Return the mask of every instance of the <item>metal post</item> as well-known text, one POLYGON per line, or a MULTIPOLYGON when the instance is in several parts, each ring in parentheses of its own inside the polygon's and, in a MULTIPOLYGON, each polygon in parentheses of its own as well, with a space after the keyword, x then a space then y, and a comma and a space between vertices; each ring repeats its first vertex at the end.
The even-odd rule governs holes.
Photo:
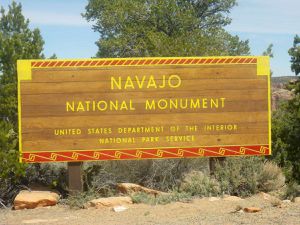
POLYGON ((83 162, 68 162, 68 182, 69 192, 70 194, 83 191, 83 185, 82 170, 83 162))

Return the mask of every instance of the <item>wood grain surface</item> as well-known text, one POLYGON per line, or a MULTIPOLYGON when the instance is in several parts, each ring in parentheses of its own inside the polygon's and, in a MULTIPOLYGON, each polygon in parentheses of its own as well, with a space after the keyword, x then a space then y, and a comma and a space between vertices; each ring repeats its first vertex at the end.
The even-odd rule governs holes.
POLYGON ((128 66, 100 68, 32 68, 32 79, 20 81, 22 152, 70 151, 75 150, 99 150, 137 148, 141 149, 165 147, 184 147, 238 145, 265 145, 269 143, 268 124, 268 76, 257 76, 256 64, 248 65, 199 65, 189 66, 183 65, 153 66, 149 65, 136 67, 128 66), (134 110, 89 110, 85 107, 74 111, 66 111, 66 102, 74 102, 75 106, 80 102, 84 103, 88 101, 93 102, 124 101, 133 105, 134 110), (153 101, 157 104, 162 98, 164 102, 196 99, 208 101, 207 107, 203 106, 196 108, 170 108, 150 110, 145 108, 145 101, 153 101), (175 74, 181 78, 181 85, 176 88, 167 87, 159 88, 163 81, 163 77, 168 77, 175 74), (122 79, 124 85, 127 78, 131 77, 134 88, 111 89, 111 77, 122 79), (210 107, 209 99, 216 99, 224 98, 224 106, 219 102, 218 107, 210 107), (158 88, 147 88, 147 79, 153 75, 158 88), (142 129, 161 126, 161 132, 141 132, 142 129), (145 78, 145 85, 139 89, 138 82, 145 78), (140 132, 131 132, 139 127, 140 132), (119 144, 116 140, 122 140, 119 144), (125 130, 130 132, 120 132, 125 130))

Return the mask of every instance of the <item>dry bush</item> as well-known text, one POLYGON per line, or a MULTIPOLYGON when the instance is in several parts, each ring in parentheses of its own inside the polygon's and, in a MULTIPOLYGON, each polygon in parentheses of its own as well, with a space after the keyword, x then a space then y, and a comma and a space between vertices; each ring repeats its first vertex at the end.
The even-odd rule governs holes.
POLYGON ((215 177, 220 183, 222 192, 226 194, 242 196, 248 196, 256 193, 259 191, 263 191, 267 192, 275 190, 281 187, 285 184, 285 178, 281 169, 274 162, 264 161, 264 157, 251 157, 233 157, 227 158, 223 165, 218 164, 216 168, 215 177))
POLYGON ((26 172, 26 184, 29 188, 32 186, 36 186, 34 185, 47 187, 49 189, 54 189, 58 191, 63 197, 66 197, 68 192, 67 177, 67 163, 43 163, 41 164, 37 163, 35 164, 31 164, 27 167, 26 172))
POLYGON ((217 181, 213 178, 208 175, 204 174, 203 172, 197 171, 191 171, 185 175, 180 187, 180 191, 188 193, 193 196, 204 196, 219 195, 221 190, 219 182, 217 181))
POLYGON ((174 159, 133 161, 111 161, 90 163, 86 163, 85 170, 85 179, 86 187, 89 188, 94 187, 104 194, 114 187, 116 183, 125 182, 136 183, 151 188, 164 191, 178 189, 184 174, 193 169, 198 170, 207 170, 207 159, 196 159, 174 159))
POLYGON ((265 162, 258 178, 258 186, 259 190, 267 192, 273 191, 278 189, 284 186, 285 182, 285 177, 280 167, 279 167, 273 162, 268 161, 266 162, 265 162))
POLYGON ((220 164, 216 164, 215 178, 219 181, 221 189, 222 194, 227 194, 241 196, 248 196, 257 192, 258 190, 257 183, 259 175, 262 170, 263 166, 263 158, 259 157, 252 157, 246 156, 248 157, 228 157, 222 165, 220 164))
POLYGON ((272 163, 264 163, 264 158, 260 157, 228 157, 222 165, 217 164, 214 177, 212 178, 207 175, 208 163, 208 159, 199 158, 193 159, 175 159, 132 161, 112 161, 89 163, 85 163, 85 179, 86 189, 92 188, 96 190, 104 196, 109 196, 114 194, 115 186, 117 183, 124 182, 136 183, 151 188, 163 191, 172 191, 174 190, 187 192, 192 195, 205 196, 221 194, 226 194, 242 196, 248 196, 259 191, 270 191, 275 189, 284 184, 284 177, 279 167, 272 163))

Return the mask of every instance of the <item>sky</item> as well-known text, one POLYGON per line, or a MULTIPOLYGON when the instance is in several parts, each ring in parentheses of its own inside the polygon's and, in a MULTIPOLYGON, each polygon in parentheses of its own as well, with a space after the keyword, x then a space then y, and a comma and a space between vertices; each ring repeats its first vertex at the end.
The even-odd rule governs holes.
MULTIPOLYGON (((234 7, 231 12, 232 23, 224 28, 232 34, 237 35, 243 40, 249 40, 252 55, 261 55, 272 42, 273 46, 274 57, 271 61, 271 68, 273 72, 273 76, 285 76, 294 75, 290 69, 290 57, 287 52, 293 43, 293 39, 296 34, 300 35, 300 25, 299 18, 300 0, 237 0, 238 6, 234 7)), ((30 20, 30 26, 33 28, 39 28, 45 42, 44 49, 44 54, 48 57, 55 53, 58 58, 89 58, 95 56, 98 49, 95 43, 100 37, 99 33, 92 31, 92 24, 87 22, 81 15, 85 10, 88 0, 17 0, 17 2, 21 2, 24 16, 30 20)), ((0 0, 0 5, 5 7, 12 2, 9 0, 0 0)))

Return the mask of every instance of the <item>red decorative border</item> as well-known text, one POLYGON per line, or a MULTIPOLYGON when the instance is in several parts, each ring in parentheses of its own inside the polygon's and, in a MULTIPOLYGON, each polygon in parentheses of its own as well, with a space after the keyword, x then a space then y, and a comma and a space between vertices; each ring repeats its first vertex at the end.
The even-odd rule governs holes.
POLYGON ((219 64, 257 64, 257 57, 204 57, 198 58, 194 58, 152 58, 130 59, 132 58, 124 59, 102 59, 80 60, 54 60, 32 61, 31 64, 32 68, 51 68, 74 67, 92 67, 115 66, 131 66, 154 65, 196 65, 219 64))
POLYGON ((243 156, 248 155, 270 155, 270 150, 269 145, 255 145, 253 146, 229 146, 207 147, 179 148, 146 149, 126 150, 105 150, 83 151, 66 151, 62 152, 58 151, 54 152, 30 152, 22 153, 22 161, 27 163, 36 162, 55 162, 78 161, 86 161, 109 160, 125 160, 150 159, 173 158, 181 158, 204 157, 243 156))

